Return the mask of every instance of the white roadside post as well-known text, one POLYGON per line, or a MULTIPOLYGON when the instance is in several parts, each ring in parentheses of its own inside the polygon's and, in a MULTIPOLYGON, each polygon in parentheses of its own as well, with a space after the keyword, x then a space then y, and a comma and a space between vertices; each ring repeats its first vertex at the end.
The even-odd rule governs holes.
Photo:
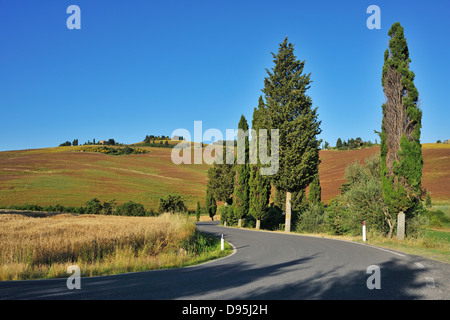
POLYGON ((224 237, 222 233, 221 240, 221 249, 223 252, 224 248, 224 237))
POLYGON ((363 241, 366 242, 366 230, 365 221, 363 221, 363 241))

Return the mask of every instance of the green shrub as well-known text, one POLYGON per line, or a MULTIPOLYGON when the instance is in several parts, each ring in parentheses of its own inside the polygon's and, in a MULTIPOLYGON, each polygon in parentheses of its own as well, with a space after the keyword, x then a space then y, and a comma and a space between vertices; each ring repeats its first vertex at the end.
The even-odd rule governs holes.
POLYGON ((343 204, 340 196, 338 196, 330 200, 325 210, 324 222, 325 220, 325 231, 331 234, 336 235, 343 235, 349 232, 350 228, 348 224, 349 218, 349 213, 347 207, 343 204))
POLYGON ((426 195, 425 206, 427 207, 431 207, 432 205, 431 196, 429 192, 428 191, 426 195))
POLYGON ((324 231, 324 205, 321 203, 309 203, 308 208, 303 212, 299 213, 298 217, 298 221, 296 225, 296 232, 318 233, 324 231))
POLYGON ((219 208, 220 219, 222 223, 226 222, 227 224, 227 226, 235 225, 237 224, 237 220, 235 217, 233 207, 232 205, 228 205, 226 206, 224 205, 220 207, 219 208))
POLYGON ((159 212, 154 211, 152 208, 150 209, 146 212, 146 216, 150 216, 151 217, 160 215, 157 213, 159 212))
POLYGON ((83 207, 75 207, 75 212, 73 213, 80 214, 84 214, 85 212, 85 208, 83 207))
POLYGON ((70 146, 73 144, 69 141, 67 141, 65 142, 60 144, 59 147, 66 146, 70 146))
POLYGON ((410 238, 417 238, 423 236, 427 225, 428 223, 428 218, 423 214, 416 214, 410 218, 406 220, 405 225, 406 230, 405 231, 407 237, 410 238))
POLYGON ((166 212, 170 212, 172 213, 179 212, 187 212, 187 208, 183 201, 182 197, 177 195, 169 195, 165 198, 160 198, 159 207, 158 211, 162 213, 166 212))
POLYGON ((283 215, 283 211, 277 206, 273 204, 275 203, 271 203, 268 209, 267 214, 267 215, 264 220, 261 221, 261 227, 262 229, 273 230, 280 230, 285 229, 281 226, 285 223, 285 216, 283 215))
POLYGON ((355 162, 347 166, 345 173, 345 177, 347 181, 346 187, 343 196, 343 201, 348 207, 345 224, 348 226, 348 232, 354 235, 358 235, 362 233, 362 222, 366 220, 366 225, 374 231, 380 232, 386 234, 390 231, 386 218, 393 222, 396 218, 389 215, 383 198, 383 194, 381 176, 381 163, 378 154, 365 159, 365 165, 355 162))
POLYGON ((427 223, 430 227, 434 227, 441 228, 446 224, 450 222, 450 220, 445 214, 442 210, 430 211, 432 210, 428 210, 424 213, 427 219, 427 223))
POLYGON ((86 214, 100 214, 101 211, 103 207, 100 202, 97 198, 92 198, 92 199, 86 202, 86 206, 85 211, 86 214))
POLYGON ((134 201, 128 201, 116 207, 116 212, 118 215, 129 216, 145 216, 146 214, 145 208, 142 204, 133 202, 134 201))
POLYGON ((107 215, 113 215, 115 211, 117 204, 115 201, 116 200, 112 200, 108 202, 104 202, 101 210, 102 214, 107 215))
POLYGON ((242 227, 247 228, 255 228, 256 226, 256 220, 253 216, 248 214, 248 215, 245 216, 242 221, 242 227))

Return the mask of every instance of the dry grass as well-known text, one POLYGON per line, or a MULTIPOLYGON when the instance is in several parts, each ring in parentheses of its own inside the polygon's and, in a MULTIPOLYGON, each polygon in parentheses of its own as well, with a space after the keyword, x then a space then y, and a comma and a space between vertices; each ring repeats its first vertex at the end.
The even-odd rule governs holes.
POLYGON ((11 280, 40 278, 67 277, 67 266, 75 264, 79 266, 83 276, 88 276, 137 271, 178 266, 188 263, 194 256, 183 248, 195 237, 195 223, 186 217, 169 215, 165 215, 158 217, 132 217, 89 215, 77 215, 62 214, 56 215, 0 214, 0 280, 11 280))

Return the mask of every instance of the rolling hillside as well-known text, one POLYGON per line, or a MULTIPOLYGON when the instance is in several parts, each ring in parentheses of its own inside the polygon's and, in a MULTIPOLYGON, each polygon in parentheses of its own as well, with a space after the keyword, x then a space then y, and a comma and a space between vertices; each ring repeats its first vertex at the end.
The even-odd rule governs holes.
MULTIPOLYGON (((101 201, 116 200, 119 204, 130 200, 144 204, 148 208, 157 208, 159 198, 169 193, 182 195, 188 207, 194 210, 197 200, 204 204, 208 165, 176 165, 171 162, 171 149, 165 148, 140 147, 149 151, 148 153, 122 156, 114 156, 100 153, 82 152, 83 146, 0 152, 0 206, 23 204, 60 204, 70 206, 80 206, 95 196, 101 201)), ((423 186, 430 191, 434 202, 450 203, 450 144, 423 144, 424 163, 423 186)), ((347 151, 327 150, 321 151, 320 177, 322 189, 322 200, 326 202, 339 193, 339 188, 344 181, 344 173, 346 165, 356 160, 362 161, 367 157, 380 151, 378 147, 347 151)))
POLYGON ((171 149, 167 148, 140 147, 151 152, 144 154, 117 156, 91 152, 80 152, 85 147, 58 147, 45 149, 0 152, 0 206, 16 204, 60 204, 70 206, 77 206, 84 205, 87 200, 96 197, 102 202, 115 199, 119 204, 130 200, 144 204, 147 208, 157 208, 159 199, 169 193, 183 195, 187 205, 193 208, 198 200, 203 200, 206 181, 207 165, 174 165, 171 160, 171 149))

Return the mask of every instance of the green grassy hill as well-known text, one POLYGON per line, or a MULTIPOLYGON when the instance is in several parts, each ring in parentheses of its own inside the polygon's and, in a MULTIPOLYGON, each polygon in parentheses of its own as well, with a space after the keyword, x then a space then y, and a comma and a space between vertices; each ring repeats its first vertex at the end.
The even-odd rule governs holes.
POLYGON ((84 205, 86 201, 94 197, 103 202, 115 199, 119 204, 130 200, 141 203, 148 208, 157 209, 159 198, 169 194, 182 195, 188 208, 194 209, 197 201, 204 202, 204 198, 208 165, 174 165, 171 160, 171 148, 138 147, 149 153, 114 156, 97 152, 88 152, 92 146, 76 146, 41 149, 0 152, 0 206, 27 204, 37 204, 41 205, 58 204, 69 206, 79 206, 84 205))

